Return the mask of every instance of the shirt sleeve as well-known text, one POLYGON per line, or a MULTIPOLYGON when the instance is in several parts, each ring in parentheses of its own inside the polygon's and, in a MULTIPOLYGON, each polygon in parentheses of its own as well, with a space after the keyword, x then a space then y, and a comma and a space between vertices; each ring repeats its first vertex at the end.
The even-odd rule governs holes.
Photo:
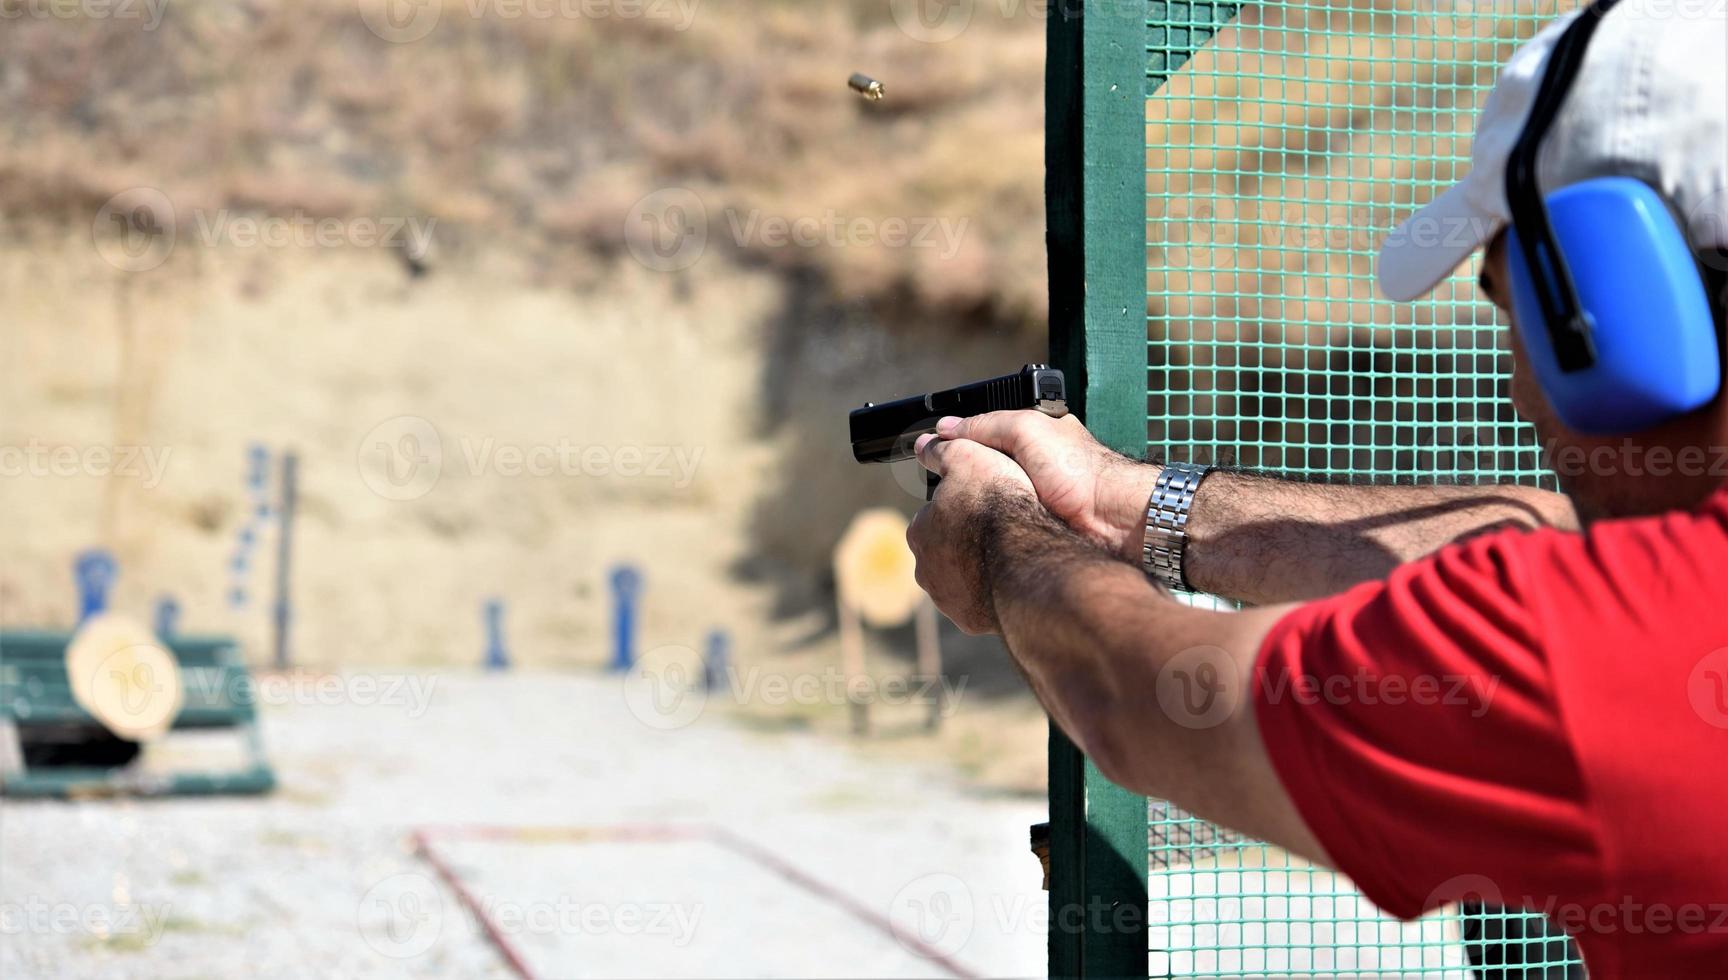
POLYGON ((1458 545, 1338 596, 1299 607, 1276 624, 1263 643, 1255 669, 1255 710, 1263 739, 1281 782, 1336 867, 1351 878, 1370 900, 1393 915, 1407 919, 1464 896, 1594 894, 1601 866, 1584 780, 1561 714, 1538 615, 1522 594, 1520 551, 1540 535, 1506 533, 1458 545))

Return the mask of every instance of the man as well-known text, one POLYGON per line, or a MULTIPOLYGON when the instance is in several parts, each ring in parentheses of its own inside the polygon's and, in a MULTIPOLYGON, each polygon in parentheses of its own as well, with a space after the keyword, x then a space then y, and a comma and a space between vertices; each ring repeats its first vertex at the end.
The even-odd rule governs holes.
MULTIPOLYGON (((947 420, 918 446, 922 463, 945 479, 908 534, 925 590, 967 632, 999 632, 1050 715, 1112 779, 1346 873, 1381 908, 1406 919, 1457 900, 1540 910, 1578 939, 1593 977, 1728 977, 1728 469, 1728 398, 1624 437, 1593 437, 1565 426, 1534 375, 1512 295, 1505 168, 1567 17, 1524 47, 1508 65, 1479 122, 1472 173, 1390 236, 1378 260, 1381 288, 1396 301, 1422 296, 1483 246, 1482 291, 1514 322, 1512 398, 1557 462, 1566 496, 1517 487, 1374 487, 1301 484, 1245 474, 1136 463, 1102 448, 1075 421, 1026 412, 947 420), (1156 578, 1256 604, 1238 613, 1197 609, 1172 598, 1156 578)), ((1543 144, 1539 173, 1546 193, 1602 174, 1633 174, 1653 184, 1683 213, 1723 207, 1728 186, 1728 31, 1720 5, 1648 13, 1629 4, 1602 17, 1576 79, 1543 144)), ((1728 221, 1694 227, 1697 250, 1728 247, 1728 221)), ((1722 276, 1703 272, 1716 326, 1724 324, 1722 276)))

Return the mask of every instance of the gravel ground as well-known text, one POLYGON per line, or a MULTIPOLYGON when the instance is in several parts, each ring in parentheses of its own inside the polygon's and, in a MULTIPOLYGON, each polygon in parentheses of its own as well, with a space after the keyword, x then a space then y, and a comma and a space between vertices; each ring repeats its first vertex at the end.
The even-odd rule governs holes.
POLYGON ((939 952, 967 971, 988 976, 1042 975, 1044 948, 1038 866, 1026 849, 1027 825, 1044 818, 1041 802, 968 794, 942 767, 865 759, 842 744, 809 736, 753 733, 729 724, 718 712, 648 714, 618 679, 598 676, 421 674, 387 695, 393 675, 351 673, 264 696, 264 734, 282 784, 270 798, 0 803, 0 976, 510 976, 509 968, 411 841, 415 828, 442 828, 434 846, 538 977, 946 976, 939 952), (727 831, 783 863, 703 839, 618 840, 608 828, 646 824, 727 831), (548 829, 499 839, 465 839, 454 829, 472 825, 548 829), (923 942, 897 942, 869 920, 886 920, 923 942))

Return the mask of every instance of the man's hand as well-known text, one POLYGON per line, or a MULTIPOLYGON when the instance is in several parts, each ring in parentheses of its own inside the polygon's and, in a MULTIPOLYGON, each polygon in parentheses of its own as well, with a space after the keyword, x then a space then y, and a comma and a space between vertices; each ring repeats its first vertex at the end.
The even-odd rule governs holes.
POLYGON ((1000 625, 990 592, 990 544, 1003 503, 1016 497, 1031 501, 1035 490, 1025 472, 1006 456, 973 441, 941 440, 926 434, 917 443, 918 460, 928 469, 943 478, 932 501, 918 513, 909 527, 906 538, 916 559, 916 581, 932 597, 938 608, 968 634, 999 633, 1000 625))
POLYGON ((938 421, 938 435, 944 440, 972 440, 1006 455, 1024 471, 1044 506, 1071 528, 1117 557, 1139 564, 1146 508, 1161 468, 1132 460, 1101 445, 1072 414, 1058 420, 1036 411, 1010 411, 990 413, 965 419, 949 417, 938 421))
POLYGON ((934 499, 917 517, 907 535, 918 561, 918 580, 952 619, 969 633, 997 632, 1051 717, 1119 786, 1162 796, 1312 860, 1323 861, 1326 854, 1305 827, 1272 768, 1252 710, 1239 710, 1252 688, 1246 683, 1268 630, 1290 610, 1281 606, 1228 613, 1186 606, 1152 585, 1138 568, 1112 557, 1056 518, 1036 497, 1027 475, 1009 458, 970 439, 924 437, 918 446, 921 462, 944 478, 934 499), (1203 673, 1210 669, 1229 671, 1222 712, 1208 690, 1199 714, 1186 699, 1190 677, 1217 691, 1203 673))

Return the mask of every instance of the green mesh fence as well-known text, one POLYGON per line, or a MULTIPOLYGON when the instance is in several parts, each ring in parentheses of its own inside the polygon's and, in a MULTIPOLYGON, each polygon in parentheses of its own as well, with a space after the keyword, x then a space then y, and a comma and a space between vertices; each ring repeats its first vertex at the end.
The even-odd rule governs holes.
MULTIPOLYGON (((1509 362, 1493 309, 1476 297, 1473 268, 1466 268, 1423 303, 1394 305, 1377 297, 1373 277, 1374 246, 1397 221, 1467 172, 1475 112, 1512 49, 1571 3, 1279 2, 1232 4, 1153 1, 1148 6, 1146 156, 1148 447, 1156 455, 1274 470, 1303 479, 1361 482, 1547 482, 1532 434, 1515 422, 1503 390, 1509 362)), ((1493 909, 1438 914, 1408 925, 1379 915, 1346 880, 1263 844, 1242 840, 1153 800, 1149 814, 1150 970, 1152 977, 1379 976, 1582 977, 1564 940, 1544 941, 1539 920, 1493 909)))

